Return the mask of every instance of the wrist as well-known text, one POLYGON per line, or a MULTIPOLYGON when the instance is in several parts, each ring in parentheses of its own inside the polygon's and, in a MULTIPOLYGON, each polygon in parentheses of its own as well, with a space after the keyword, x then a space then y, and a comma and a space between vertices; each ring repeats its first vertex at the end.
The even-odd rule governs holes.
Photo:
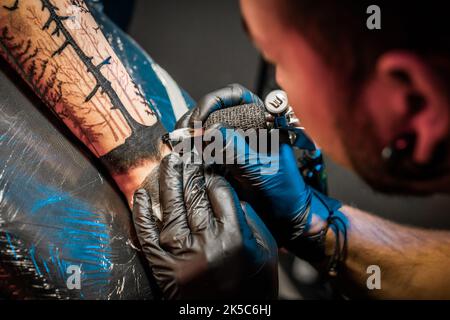
POLYGON ((306 237, 314 235, 320 232, 326 228, 327 227, 327 223, 326 219, 323 219, 323 217, 313 212, 314 213, 311 213, 310 221, 305 230, 305 232, 302 236, 306 237))
POLYGON ((339 268, 344 262, 346 253, 346 244, 347 219, 340 210, 341 204, 335 200, 329 198, 315 191, 314 192, 308 212, 308 218, 304 233, 296 237, 291 237, 292 240, 286 247, 296 255, 301 258, 308 261, 324 272, 331 276, 335 276, 339 268))
MULTIPOLYGON (((135 192, 142 184, 149 174, 159 165, 160 161, 159 159, 147 159, 149 160, 144 160, 137 164, 126 172, 120 174, 116 173, 112 173, 112 176, 119 188, 122 192, 126 198, 131 209, 133 196, 135 192)), ((160 158, 162 158, 168 154, 170 150, 165 144, 161 144, 160 153, 160 158)))

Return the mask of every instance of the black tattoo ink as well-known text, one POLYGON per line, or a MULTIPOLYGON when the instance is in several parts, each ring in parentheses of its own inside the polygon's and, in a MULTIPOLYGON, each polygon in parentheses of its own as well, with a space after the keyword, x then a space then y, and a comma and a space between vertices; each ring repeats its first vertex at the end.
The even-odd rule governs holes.
MULTIPOLYGON (((64 97, 62 87, 64 83, 56 77, 61 71, 58 65, 54 64, 51 58, 61 54, 66 48, 71 47, 86 68, 87 72, 91 73, 95 79, 96 85, 85 98, 85 102, 90 101, 98 91, 107 95, 112 105, 112 109, 117 109, 121 111, 132 132, 122 145, 117 147, 100 157, 101 161, 113 172, 124 173, 131 167, 141 164, 143 159, 160 159, 160 137, 166 132, 160 121, 150 126, 142 125, 132 118, 117 94, 112 87, 111 83, 101 72, 102 67, 111 63, 111 56, 105 59, 97 65, 92 62, 93 58, 86 55, 79 46, 63 23, 63 21, 72 18, 58 15, 58 8, 48 0, 40 0, 42 5, 42 11, 47 9, 50 15, 45 24, 39 27, 43 30, 54 28, 49 34, 53 36, 64 37, 64 42, 57 50, 46 53, 44 59, 37 57, 45 52, 46 48, 39 46, 35 47, 32 40, 15 41, 15 37, 11 34, 6 26, 0 31, 0 52, 4 53, 6 59, 14 66, 19 73, 29 84, 37 95, 50 106, 52 111, 56 113, 62 120, 66 119, 75 126, 72 129, 81 140, 84 136, 94 149, 98 137, 102 135, 94 128, 101 123, 91 124, 83 117, 74 112, 74 108, 89 108, 74 105, 64 97), (59 110, 55 110, 59 104, 59 110)), ((147 100, 137 85, 133 82, 135 91, 142 103, 148 106, 145 114, 154 115, 154 111, 150 107, 147 100)), ((8 9, 14 9, 20 5, 18 0, 8 9)), ((83 5, 82 1, 74 0, 78 5, 83 5)), ((93 32, 98 32, 101 28, 95 27, 93 32)))
POLYGON ((37 83, 39 84, 43 78, 47 68, 49 60, 48 62, 47 58, 46 60, 42 61, 41 67, 41 71, 39 75, 36 80, 36 84, 37 83))
MULTIPOLYGON (((79 46, 74 39, 63 23, 63 21, 71 18, 67 16, 60 16, 57 12, 59 9, 50 2, 50 0, 41 0, 42 6, 42 10, 46 9, 49 11, 50 15, 47 21, 44 25, 42 29, 49 29, 52 23, 55 23, 55 29, 51 35, 58 35, 62 34, 65 38, 65 40, 61 47, 54 52, 52 56, 60 54, 70 45, 73 49, 81 61, 85 64, 87 71, 93 75, 97 84, 86 98, 88 102, 97 92, 100 88, 102 93, 106 94, 109 98, 113 106, 111 109, 116 109, 120 110, 131 130, 131 135, 141 128, 146 127, 137 122, 130 114, 112 87, 111 82, 102 74, 100 69, 107 63, 103 62, 96 66, 92 61, 92 57, 88 57, 79 46)), ((110 57, 104 61, 110 59, 110 57)))
POLYGON ((12 6, 8 6, 4 5, 3 8, 7 9, 9 11, 14 11, 18 9, 19 7, 19 0, 15 0, 14 4, 12 6))
POLYGON ((60 104, 61 110, 56 112, 56 107, 64 98, 62 92, 62 87, 63 83, 56 78, 60 67, 50 64, 48 58, 40 62, 35 56, 36 47, 30 57, 28 56, 33 48, 32 40, 22 41, 17 45, 14 41, 14 36, 10 35, 8 27, 3 27, 0 37, 0 51, 4 52, 6 58, 15 68, 19 73, 23 79, 25 79, 39 98, 50 106, 50 110, 63 120, 67 118, 73 125, 80 138, 86 138, 95 150, 95 147, 93 143, 97 141, 99 134, 95 129, 93 125, 88 125, 82 116, 78 116, 70 109, 74 107, 67 102, 60 104), (49 71, 49 77, 43 81, 45 72, 49 71))
POLYGON ((31 85, 33 89, 40 98, 44 98, 41 88, 38 87, 34 80, 33 75, 27 72, 31 70, 25 70, 25 67, 23 63, 23 56, 28 53, 28 52, 31 47, 31 41, 27 41, 25 49, 21 52, 14 54, 14 51, 18 50, 22 47, 24 43, 22 41, 19 45, 15 44, 11 44, 10 42, 14 41, 14 36, 10 35, 8 27, 4 26, 0 38, 0 47, 5 53, 7 58, 11 63, 17 67, 17 69, 23 78, 31 85))
POLYGON ((70 4, 79 8, 81 13, 88 13, 90 12, 88 8, 85 5, 83 0, 71 0, 70 3, 70 4))

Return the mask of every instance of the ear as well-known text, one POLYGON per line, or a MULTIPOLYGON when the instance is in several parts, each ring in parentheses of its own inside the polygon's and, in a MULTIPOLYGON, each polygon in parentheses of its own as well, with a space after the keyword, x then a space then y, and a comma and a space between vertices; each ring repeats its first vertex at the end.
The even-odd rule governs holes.
POLYGON ((396 137, 391 137, 391 143, 400 135, 413 133, 416 137, 411 160, 418 164, 427 164, 432 158, 438 144, 448 137, 449 129, 449 103, 444 85, 424 60, 415 54, 404 51, 391 51, 381 56, 378 60, 376 73, 390 83, 390 90, 396 92, 389 103, 394 110, 402 111, 396 115, 401 115, 397 122, 398 129, 405 132, 396 132, 396 137))

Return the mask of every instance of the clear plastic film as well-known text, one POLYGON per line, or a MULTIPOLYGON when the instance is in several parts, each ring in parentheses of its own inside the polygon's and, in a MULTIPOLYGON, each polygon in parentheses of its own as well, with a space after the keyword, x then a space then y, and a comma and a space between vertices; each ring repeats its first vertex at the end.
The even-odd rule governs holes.
MULTIPOLYGON (((92 158, 90 154, 45 106, 39 101, 18 76, 17 76, 2 59, 0 77, 0 298, 31 299, 152 299, 151 277, 140 255, 130 212, 122 195, 102 170, 98 160, 92 158)), ((185 92, 130 39, 101 13, 101 5, 90 3, 92 13, 119 57, 141 89, 167 130, 172 130, 178 116, 192 105, 192 101, 185 92)))

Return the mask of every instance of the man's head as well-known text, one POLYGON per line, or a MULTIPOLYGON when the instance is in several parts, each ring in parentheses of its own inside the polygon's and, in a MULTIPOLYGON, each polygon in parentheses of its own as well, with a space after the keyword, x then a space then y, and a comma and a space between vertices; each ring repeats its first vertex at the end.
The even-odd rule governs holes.
POLYGON ((442 2, 433 3, 428 1, 420 6, 412 2, 391 1, 377 5, 381 8, 381 30, 369 30, 366 25, 368 3, 361 1, 306 0, 241 0, 242 14, 250 35, 267 60, 275 64, 277 81, 288 94, 291 103, 306 129, 321 147, 337 162, 355 170, 375 188, 385 191, 410 192, 422 193, 448 190, 450 185, 450 161, 447 154, 450 138, 450 29, 447 25, 447 14, 442 2), (382 157, 383 149, 386 156, 388 150, 394 150, 394 156, 387 160, 382 157), (395 150, 405 147, 406 151, 400 156, 395 150))

